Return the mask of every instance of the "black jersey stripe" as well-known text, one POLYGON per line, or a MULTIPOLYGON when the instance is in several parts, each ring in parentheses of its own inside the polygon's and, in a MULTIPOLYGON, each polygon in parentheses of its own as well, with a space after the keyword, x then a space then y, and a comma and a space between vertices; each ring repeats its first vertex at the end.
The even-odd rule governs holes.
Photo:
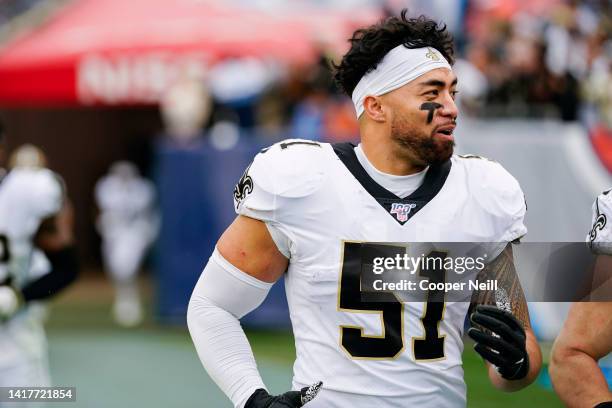
POLYGON ((427 172, 421 186, 411 194, 403 199, 383 187, 370 177, 359 161, 354 150, 356 146, 352 143, 336 143, 331 145, 335 153, 349 171, 362 186, 396 221, 402 225, 423 208, 437 195, 444 185, 449 174, 452 164, 450 159, 440 164, 432 165, 427 172), (393 203, 414 205, 408 213, 406 220, 402 221, 391 213, 393 203))

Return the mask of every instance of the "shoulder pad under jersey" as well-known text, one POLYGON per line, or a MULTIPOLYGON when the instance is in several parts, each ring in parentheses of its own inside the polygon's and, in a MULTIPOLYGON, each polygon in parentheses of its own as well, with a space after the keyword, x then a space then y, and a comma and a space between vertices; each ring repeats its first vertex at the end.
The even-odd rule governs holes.
POLYGON ((527 231, 523 223, 526 212, 526 201, 522 190, 518 182, 502 165, 495 161, 478 156, 470 155, 454 156, 455 163, 463 167, 466 173, 468 186, 470 193, 483 210, 497 218, 505 230, 499 241, 512 241, 525 235, 527 231))
POLYGON ((64 188, 62 179, 52 171, 48 169, 22 168, 14 168, 6 178, 7 188, 9 183, 12 194, 17 199, 23 200, 27 205, 29 210, 37 217, 44 218, 51 216, 59 211, 63 203, 64 188))
POLYGON ((293 139, 288 139, 264 149, 256 156, 246 172, 256 184, 270 193, 285 197, 301 197, 309 194, 318 188, 324 175, 324 165, 323 161, 326 156, 324 150, 324 144, 307 140, 293 139))

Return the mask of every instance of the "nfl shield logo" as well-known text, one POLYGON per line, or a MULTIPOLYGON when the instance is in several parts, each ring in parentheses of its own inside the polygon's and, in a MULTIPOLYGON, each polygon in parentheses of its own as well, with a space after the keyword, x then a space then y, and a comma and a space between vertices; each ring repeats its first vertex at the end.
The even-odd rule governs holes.
POLYGON ((407 221, 410 213, 412 209, 416 207, 416 204, 412 203, 392 203, 390 214, 395 214, 398 221, 403 222, 407 221))

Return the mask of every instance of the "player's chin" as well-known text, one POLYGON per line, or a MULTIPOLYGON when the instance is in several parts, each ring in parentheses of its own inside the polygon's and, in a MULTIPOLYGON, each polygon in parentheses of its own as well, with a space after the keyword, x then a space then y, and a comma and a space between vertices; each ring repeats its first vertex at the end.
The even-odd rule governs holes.
POLYGON ((450 139, 438 140, 434 139, 434 154, 431 160, 432 164, 445 162, 450 159, 454 151, 454 144, 455 146, 454 140, 450 139))
POLYGON ((422 151, 420 155, 420 161, 422 165, 426 165, 430 166, 433 165, 437 165, 445 162, 450 159, 453 153, 453 147, 445 146, 445 149, 430 149, 426 151, 422 151))

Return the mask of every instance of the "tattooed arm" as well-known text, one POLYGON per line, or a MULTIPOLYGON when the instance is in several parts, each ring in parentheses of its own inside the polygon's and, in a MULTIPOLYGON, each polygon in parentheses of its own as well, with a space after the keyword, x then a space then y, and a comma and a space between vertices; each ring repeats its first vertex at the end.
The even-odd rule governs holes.
POLYGON ((541 366, 541 352, 530 324, 527 304, 514 264, 512 247, 509 243, 499 256, 484 268, 478 276, 479 281, 493 280, 497 281, 497 290, 481 290, 473 293, 468 314, 473 322, 479 323, 488 319, 499 316, 506 321, 511 329, 515 323, 514 333, 509 333, 508 340, 504 336, 492 338, 487 334, 488 330, 478 330, 470 329, 469 335, 477 341, 476 350, 487 360, 493 360, 497 365, 487 361, 489 379, 495 387, 504 391, 517 391, 532 383, 539 373, 541 366), (512 370, 513 365, 499 369, 502 364, 500 356, 506 357, 506 351, 496 353, 490 344, 502 343, 510 343, 508 349, 519 354, 519 350, 526 354, 527 365, 523 367, 525 372, 517 374, 512 370), (514 347, 512 335, 518 337, 518 343, 522 343, 524 338, 524 346, 514 347), (484 308, 480 314, 482 305, 489 306, 494 306, 498 309, 484 308), (496 309, 506 310, 510 316, 496 309))

